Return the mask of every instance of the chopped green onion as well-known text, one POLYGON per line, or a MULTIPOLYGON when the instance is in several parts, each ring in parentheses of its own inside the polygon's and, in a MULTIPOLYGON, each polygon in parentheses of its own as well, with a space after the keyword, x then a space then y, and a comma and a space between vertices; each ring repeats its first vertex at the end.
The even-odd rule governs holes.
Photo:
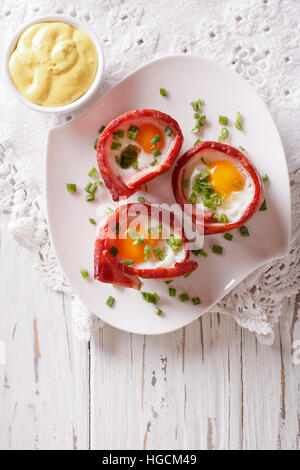
POLYGON ((199 145, 198 144, 202 141, 200 139, 197 139, 194 144, 193 146, 199 145))
POLYGON ((118 221, 113 229, 114 233, 117 235, 119 235, 120 229, 120 224, 118 221))
POLYGON ((173 251, 176 251, 180 246, 181 248, 182 243, 182 239, 178 237, 179 238, 175 238, 174 234, 171 234, 169 239, 166 240, 168 245, 171 247, 173 251))
POLYGON ((224 128, 222 128, 221 131, 221 136, 226 140, 227 140, 229 136, 229 132, 228 129, 224 128))
POLYGON ((184 179, 183 182, 183 187, 188 188, 189 186, 189 180, 188 179, 184 179))
POLYGON ((122 144, 118 142, 112 142, 111 147, 112 150, 120 150, 122 146, 122 144))
POLYGON ((156 147, 153 151, 152 149, 152 153, 155 158, 161 155, 161 151, 157 148, 156 147))
MULTIPOLYGON (((137 158, 137 147, 133 145, 130 144, 122 151, 120 159, 120 163, 119 163, 122 168, 125 169, 129 168, 137 158)), ((116 158, 117 164, 118 162, 116 158)))
POLYGON ((197 195, 194 191, 190 196, 189 198, 189 202, 192 204, 196 204, 195 203, 197 199, 197 195))
POLYGON ((220 254, 220 256, 223 252, 223 247, 219 245, 213 245, 212 249, 213 253, 218 254, 220 254))
POLYGON ((169 291, 169 296, 174 297, 176 296, 176 289, 174 288, 170 288, 168 289, 169 291))
POLYGON ((239 112, 237 112, 236 117, 235 126, 238 130, 242 131, 243 129, 243 127, 241 121, 241 113, 239 112))
POLYGON ((213 218, 219 222, 222 223, 226 223, 228 222, 228 218, 226 214, 222 213, 220 215, 216 214, 214 214, 213 218))
POLYGON ((206 121, 206 116, 204 115, 202 116, 198 119, 198 123, 200 127, 205 125, 206 121))
POLYGON ((94 167, 93 167, 88 174, 89 177, 93 177, 97 172, 97 169, 94 167))
POLYGON ((189 300, 190 299, 189 294, 185 293, 183 293, 179 295, 179 298, 181 302, 184 302, 189 300))
POLYGON ((139 236, 134 240, 133 245, 145 244, 144 243, 144 238, 143 236, 139 236))
POLYGON ((201 301, 199 297, 195 297, 193 298, 192 299, 192 303, 195 305, 201 304, 201 301))
POLYGON ((118 248, 117 248, 114 246, 113 245, 110 249, 110 253, 114 256, 115 256, 117 255, 119 251, 118 248))
POLYGON ((263 202, 262 204, 263 205, 261 205, 259 210, 262 211, 266 211, 267 210, 267 206, 265 198, 263 202))
POLYGON ((229 241, 231 241, 233 239, 233 235, 229 233, 225 233, 224 235, 224 239, 225 239, 229 241))
POLYGON ((199 119, 200 118, 200 114, 197 112, 195 113, 194 114, 194 119, 199 119))
POLYGON ((98 187, 99 186, 95 183, 91 185, 89 191, 90 194, 94 194, 96 191, 98 187))
POLYGON ((127 131, 128 138, 133 139, 131 140, 136 140, 138 132, 139 132, 139 128, 137 126, 133 125, 131 125, 128 129, 128 133, 127 131))
POLYGON ((148 260, 150 256, 151 250, 152 252, 152 247, 151 245, 147 243, 144 248, 145 261, 146 260, 148 260))
POLYGON ((242 188, 243 182, 237 179, 233 181, 232 180, 232 185, 237 188, 239 189, 242 188))
POLYGON ((201 159, 202 163, 203 163, 207 166, 211 166, 212 162, 208 160, 207 162, 204 157, 201 157, 201 159))
POLYGON ((84 188, 86 192, 90 193, 90 189, 93 185, 93 183, 89 181, 85 187, 84 188))
POLYGON ((199 111, 199 107, 204 105, 204 101, 200 99, 199 99, 194 102, 192 102, 190 103, 192 107, 195 112, 199 111))
POLYGON ((157 307, 156 310, 156 314, 157 316, 161 316, 162 312, 162 310, 161 309, 157 307))
POLYGON ((133 260, 127 260, 122 262, 124 263, 122 264, 129 266, 135 263, 134 262, 133 260))
POLYGON ((160 247, 157 247, 153 250, 156 256, 159 257, 163 252, 160 247))
POLYGON ((100 131, 98 131, 100 135, 104 130, 106 127, 105 125, 102 125, 99 130, 100 131))
POLYGON ((113 133, 113 138, 114 140, 118 140, 119 138, 123 138, 124 136, 124 130, 118 129, 120 130, 118 130, 114 132, 113 133))
POLYGON ((114 213, 114 210, 111 208, 109 207, 106 209, 107 215, 110 215, 114 213))
POLYGON ((77 187, 76 184, 68 184, 67 182, 66 186, 69 193, 70 192, 75 193, 77 191, 77 187))
POLYGON ((154 145, 156 145, 161 141, 162 137, 158 134, 156 134, 151 140, 150 142, 154 145))
POLYGON ((168 126, 164 129, 164 131, 167 136, 171 136, 173 134, 173 130, 168 126))
POLYGON ((160 95, 165 97, 167 94, 167 92, 165 88, 160 88, 160 95))
POLYGON ((95 197, 94 194, 88 194, 85 199, 88 203, 89 202, 94 201, 95 197))
POLYGON ((142 292, 142 296, 145 301, 149 303, 152 303, 157 304, 159 302, 160 298, 157 293, 142 292))
POLYGON ((89 277, 89 274, 87 270, 85 269, 81 269, 80 272, 83 278, 86 279, 89 277))
POLYGON ((131 239, 134 239, 138 237, 139 235, 139 233, 134 229, 135 230, 130 230, 129 229, 128 234, 131 239))
POLYGON ((225 138, 221 136, 218 137, 218 142, 223 142, 221 143, 225 142, 225 138))
POLYGON ((134 161, 132 164, 132 166, 136 171, 138 168, 138 161, 134 161))
POLYGON ((159 161, 155 158, 151 163, 150 165, 153 166, 159 161))
POLYGON ((116 155, 118 156, 115 156, 115 160, 118 165, 122 164, 121 163, 121 159, 120 156, 116 155))
POLYGON ((163 281, 166 282, 164 283, 168 285, 169 284, 174 281, 172 280, 163 281))
POLYGON ((269 178, 267 174, 266 173, 263 177, 263 181, 264 183, 269 182, 269 178))
POLYGON ((96 225, 96 222, 94 218, 89 218, 89 222, 94 225, 96 225))
POLYGON ((246 151, 244 147, 240 146, 238 147, 241 151, 245 152, 246 151))
POLYGON ((147 202, 146 201, 144 197, 139 197, 137 198, 138 202, 143 203, 147 202))
POLYGON ((240 233, 243 237, 247 237, 251 235, 250 234, 248 228, 244 225, 239 228, 240 232, 240 233))
POLYGON ((192 272, 185 274, 184 277, 185 278, 189 277, 192 273, 192 272))
POLYGON ((110 295, 106 301, 106 305, 111 308, 113 305, 115 301, 115 298, 111 296, 110 295))
POLYGON ((96 150, 97 149, 98 139, 98 137, 94 142, 94 149, 96 150))
POLYGON ((228 125, 228 117, 220 115, 219 116, 219 124, 226 126, 228 125))
POLYGON ((207 252, 204 251, 206 250, 200 249, 196 250, 191 250, 192 253, 196 256, 200 255, 199 254, 204 257, 207 257, 208 256, 207 252))

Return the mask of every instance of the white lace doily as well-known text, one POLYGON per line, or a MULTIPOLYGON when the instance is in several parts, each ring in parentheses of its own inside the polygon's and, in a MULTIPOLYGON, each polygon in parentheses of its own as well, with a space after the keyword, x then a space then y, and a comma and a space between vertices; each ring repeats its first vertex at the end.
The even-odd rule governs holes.
MULTIPOLYGON (((96 99, 122 78, 147 61, 169 54, 193 54, 211 58, 233 69, 249 81, 268 105, 282 138, 288 162, 292 193, 292 212, 293 216, 292 239, 289 256, 261 268, 236 287, 212 310, 232 315, 241 326, 254 332, 266 341, 273 342, 273 329, 281 312, 281 302, 284 296, 298 292, 300 281, 300 188, 300 134, 298 129, 300 120, 300 36, 298 30, 298 22, 300 15, 300 2, 295 0, 179 0, 175 2, 152 0, 151 5, 143 0, 98 0, 63 2, 50 0, 36 1, 4 1, 0 8, 0 42, 4 45, 18 27, 32 18, 51 13, 60 14, 65 13, 89 23, 103 44, 105 56, 105 76, 96 99)), ((11 212, 10 229, 16 241, 35 253, 36 268, 44 282, 52 289, 74 296, 58 265, 49 241, 43 196, 44 153, 46 137, 49 127, 71 119, 75 114, 53 118, 27 109, 18 103, 6 86, 3 75, 0 81, 0 101, 1 105, 0 126, 0 209, 11 212)), ((91 314, 74 298, 73 309, 76 329, 79 337, 88 341, 91 329, 104 324, 91 314)))

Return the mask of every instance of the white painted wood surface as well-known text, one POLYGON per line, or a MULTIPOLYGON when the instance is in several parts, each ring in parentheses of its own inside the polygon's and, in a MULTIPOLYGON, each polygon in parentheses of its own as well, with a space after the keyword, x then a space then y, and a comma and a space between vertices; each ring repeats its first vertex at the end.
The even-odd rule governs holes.
POLYGON ((108 326, 96 332, 89 344, 80 343, 74 338, 70 314, 70 301, 65 296, 47 291, 34 272, 31 254, 14 242, 6 228, 8 216, 1 214, 0 274, 0 340, 5 340, 7 352, 6 365, 0 365, 0 449, 257 449, 300 449, 300 366, 292 363, 292 341, 300 338, 300 322, 297 318, 300 302, 300 295, 285 301, 275 345, 270 347, 260 345, 252 334, 240 329, 232 319, 208 314, 184 329, 168 335, 153 337, 143 337, 120 332, 108 326))

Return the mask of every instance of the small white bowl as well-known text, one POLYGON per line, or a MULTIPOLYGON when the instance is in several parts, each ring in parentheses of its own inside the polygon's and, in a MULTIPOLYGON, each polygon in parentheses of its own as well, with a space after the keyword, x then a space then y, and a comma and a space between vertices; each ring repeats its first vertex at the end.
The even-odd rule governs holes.
POLYGON ((65 113, 73 111, 86 103, 95 93, 98 88, 103 76, 104 66, 104 59, 102 47, 98 39, 90 27, 79 21, 64 15, 49 15, 34 19, 22 26, 21 30, 18 30, 10 42, 7 49, 5 57, 5 67, 7 80, 9 85, 21 103, 34 110, 47 113, 65 113), (63 106, 49 107, 35 104, 28 100, 21 94, 12 81, 8 68, 8 62, 11 54, 15 48, 20 35, 24 32, 25 29, 34 24, 39 23, 46 22, 48 21, 58 21, 67 23, 86 32, 88 34, 95 45, 98 57, 98 67, 95 79, 89 89, 78 99, 72 103, 63 106))

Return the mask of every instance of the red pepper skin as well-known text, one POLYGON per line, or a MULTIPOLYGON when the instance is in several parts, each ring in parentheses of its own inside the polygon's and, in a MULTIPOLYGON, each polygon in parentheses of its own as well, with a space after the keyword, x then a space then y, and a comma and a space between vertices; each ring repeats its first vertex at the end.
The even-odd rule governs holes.
MULTIPOLYGON (((249 220, 259 209, 264 199, 264 185, 260 175, 254 166, 242 152, 232 146, 222 143, 211 141, 202 142, 186 151, 177 162, 173 172, 172 179, 173 192, 177 203, 183 208, 186 204, 192 205, 185 199, 183 191, 183 169, 187 162, 197 154, 201 150, 206 150, 223 152, 225 155, 229 155, 243 166, 253 181, 255 190, 253 198, 240 219, 234 223, 222 223, 216 222, 213 218, 214 212, 210 210, 204 209, 204 228, 202 227, 205 235, 217 234, 229 231, 239 227, 249 220)), ((191 207, 190 214, 194 223, 196 222, 195 208, 191 207)))
POLYGON ((178 123, 170 116, 157 110, 148 109, 136 110, 129 111, 119 116, 108 124, 108 125, 102 133, 99 138, 97 146, 97 160, 100 171, 105 184, 111 193, 113 201, 118 201, 121 196, 129 197, 149 181, 168 170, 177 157, 183 142, 183 135, 178 123), (149 120, 149 118, 163 122, 166 127, 168 126, 173 130, 174 142, 173 146, 166 159, 159 165, 149 168, 149 172, 145 174, 138 180, 127 185, 119 176, 114 173, 109 164, 109 152, 107 148, 110 138, 117 129, 125 123, 132 120, 141 120, 145 118, 149 120))
MULTIPOLYGON (((190 253, 187 249, 184 260, 169 268, 144 269, 140 269, 125 265, 115 256, 110 251, 113 245, 113 230, 117 223, 121 220, 123 211, 126 211, 128 215, 130 210, 134 205, 134 210, 140 206, 146 207, 149 217, 151 213, 151 206, 147 204, 131 203, 119 207, 107 220, 106 224, 100 229, 99 236, 96 240, 95 244, 94 261, 94 278, 102 282, 114 284, 121 286, 135 288, 139 290, 142 286, 139 277, 151 279, 172 279, 194 271, 198 267, 198 263, 189 259, 190 253)), ((174 231, 174 217, 172 213, 170 216, 170 227, 174 231)), ((183 244, 186 245, 187 241, 182 231, 180 235, 182 238, 183 244)))

